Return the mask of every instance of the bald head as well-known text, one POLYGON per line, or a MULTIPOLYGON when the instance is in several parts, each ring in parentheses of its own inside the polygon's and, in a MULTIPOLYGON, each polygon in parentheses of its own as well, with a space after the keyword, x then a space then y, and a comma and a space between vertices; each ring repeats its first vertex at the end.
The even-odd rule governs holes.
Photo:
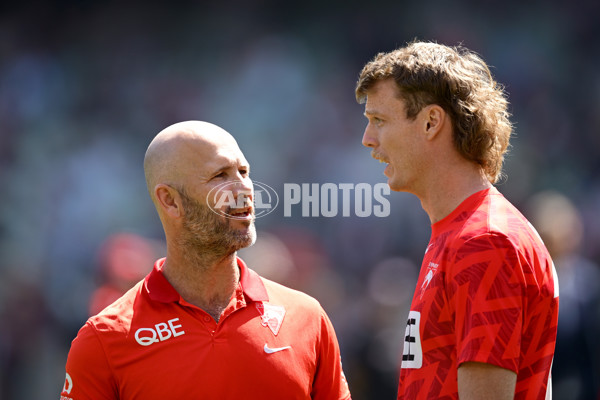
POLYGON ((237 158, 245 160, 234 138, 225 130, 211 123, 200 121, 187 121, 174 124, 161 131, 151 142, 146 152, 144 160, 144 168, 147 186, 153 200, 155 200, 154 189, 157 184, 177 185, 181 187, 186 187, 191 178, 202 180, 207 179, 209 174, 223 162, 237 158))

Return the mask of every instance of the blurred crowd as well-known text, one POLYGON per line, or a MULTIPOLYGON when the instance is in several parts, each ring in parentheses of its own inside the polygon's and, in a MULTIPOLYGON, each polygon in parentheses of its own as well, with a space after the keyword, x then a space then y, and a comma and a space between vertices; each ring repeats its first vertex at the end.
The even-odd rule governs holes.
MULTIPOLYGON (((413 2, 307 2, 282 8, 277 2, 185 2, 167 7, 145 2, 64 1, 0 5, 0 252, 0 399, 58 399, 64 378, 64 365, 71 340, 91 313, 95 313, 151 270, 153 261, 165 253, 161 226, 145 187, 142 162, 147 145, 162 128, 179 121, 195 119, 213 122, 234 134, 251 165, 253 179, 271 186, 281 195, 284 183, 384 183, 383 169, 360 144, 364 127, 363 106, 354 102, 354 86, 361 67, 379 51, 388 51, 416 37, 452 45, 461 43, 481 54, 508 92, 516 131, 499 190, 522 210, 540 232, 554 258, 560 281, 560 320, 553 374, 555 399, 583 400, 600 398, 600 188, 600 53, 593 50, 600 39, 600 3, 589 1, 563 3, 507 1, 413 2)), ((429 221, 416 198, 406 194, 390 193, 391 216, 285 217, 281 208, 257 220, 258 242, 239 254, 259 274, 315 296, 330 315, 339 338, 346 375, 355 400, 395 398, 402 335, 421 259, 430 235, 429 221)))

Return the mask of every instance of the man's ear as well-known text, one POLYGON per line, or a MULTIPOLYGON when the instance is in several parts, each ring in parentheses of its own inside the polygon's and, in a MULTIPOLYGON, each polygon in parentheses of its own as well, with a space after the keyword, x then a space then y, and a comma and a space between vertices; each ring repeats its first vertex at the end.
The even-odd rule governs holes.
POLYGON ((423 123, 424 132, 428 140, 433 140, 439 133, 442 129, 447 119, 447 115, 444 109, 438 105, 432 104, 423 108, 422 113, 423 119, 422 123, 423 123))
POLYGON ((179 192, 172 187, 163 183, 155 185, 154 192, 156 198, 158 207, 166 214, 173 218, 180 218, 183 214, 183 210, 181 198, 179 192))

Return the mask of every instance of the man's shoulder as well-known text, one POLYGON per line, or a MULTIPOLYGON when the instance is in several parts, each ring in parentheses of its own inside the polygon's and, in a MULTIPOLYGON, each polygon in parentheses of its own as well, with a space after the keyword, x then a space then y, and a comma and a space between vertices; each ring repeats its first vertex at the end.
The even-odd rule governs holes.
POLYGON ((269 302, 277 302, 290 307, 297 307, 319 311, 322 309, 320 303, 313 297, 302 291, 288 287, 263 277, 261 278, 269 297, 269 302))
POLYGON ((453 233, 453 239, 457 241, 466 241, 476 238, 493 237, 503 240, 507 240, 517 231, 529 229, 527 221, 517 208, 501 194, 497 191, 493 191, 486 196, 483 200, 473 208, 465 211, 464 213, 454 220, 451 226, 453 233))
POLYGON ((109 331, 116 332, 120 331, 127 332, 130 326, 135 311, 135 307, 139 306, 139 302, 144 300, 142 290, 144 281, 140 281, 125 293, 118 299, 95 315, 90 317, 84 327, 88 326, 99 332, 107 332, 109 331))
POLYGON ((542 254, 549 259, 547 252, 542 240, 536 230, 523 214, 508 200, 498 192, 487 196, 486 200, 473 209, 453 230, 449 231, 445 239, 445 247, 459 253, 479 253, 493 257, 495 253, 486 252, 486 250, 495 249, 501 251, 524 255, 527 260, 532 259, 536 253, 542 254))

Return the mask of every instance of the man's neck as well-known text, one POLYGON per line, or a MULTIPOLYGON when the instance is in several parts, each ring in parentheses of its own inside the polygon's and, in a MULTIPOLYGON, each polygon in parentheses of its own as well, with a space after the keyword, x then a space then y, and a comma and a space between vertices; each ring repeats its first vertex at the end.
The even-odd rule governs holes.
POLYGON ((218 322, 220 316, 229 303, 239 281, 240 273, 235 252, 218 257, 217 256, 207 257, 200 253, 192 253, 188 250, 184 252, 179 249, 168 249, 166 261, 163 267, 163 274, 184 300, 204 310, 218 322))
POLYGON ((451 169, 437 175, 435 179, 423 190, 418 195, 423 208, 429 216, 432 225, 447 216, 455 209, 466 199, 473 194, 477 192, 493 186, 478 167, 473 167, 467 165, 462 168, 451 169))

